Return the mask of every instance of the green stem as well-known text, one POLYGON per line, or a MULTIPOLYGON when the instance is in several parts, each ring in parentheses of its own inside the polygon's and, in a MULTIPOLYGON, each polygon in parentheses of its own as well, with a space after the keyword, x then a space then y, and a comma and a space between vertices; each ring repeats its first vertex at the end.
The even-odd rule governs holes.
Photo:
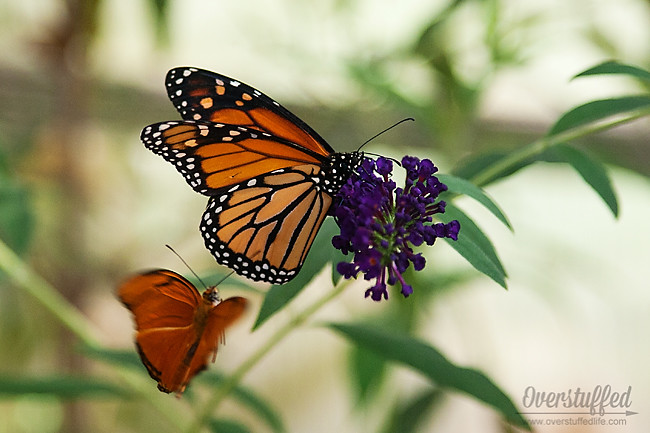
POLYGON ((484 186, 504 173, 528 159, 540 154, 546 150, 558 144, 568 142, 575 139, 580 138, 599 132, 610 129, 618 125, 623 124, 650 114, 650 110, 649 109, 638 110, 626 116, 613 120, 580 126, 558 134, 543 137, 515 151, 473 176, 470 180, 478 186, 484 186))
POLYGON ((341 293, 342 293, 351 280, 342 280, 339 284, 300 313, 292 318, 251 355, 223 382, 217 390, 198 412, 198 414, 191 425, 186 429, 186 433, 199 433, 201 429, 218 406, 228 395, 233 389, 237 387, 247 373, 269 352, 293 330, 306 322, 308 318, 341 293))
POLYGON ((86 345, 90 347, 100 347, 99 339, 100 333, 77 308, 72 305, 51 285, 36 273, 0 239, 0 268, 16 285, 21 287, 37 300, 86 345))

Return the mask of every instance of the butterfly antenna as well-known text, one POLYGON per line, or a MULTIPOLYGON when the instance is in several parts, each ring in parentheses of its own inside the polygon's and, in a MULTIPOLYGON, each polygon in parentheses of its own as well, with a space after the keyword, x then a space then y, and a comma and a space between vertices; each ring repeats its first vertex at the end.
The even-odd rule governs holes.
POLYGON ((174 250, 174 248, 167 244, 164 245, 173 252, 198 280, 203 286, 207 290, 207 286, 203 281, 195 272, 183 258, 179 253, 174 250))
POLYGON ((229 273, 219 280, 216 286, 218 286, 235 272, 232 269, 229 273))
POLYGON ((400 161, 396 159, 391 157, 369 152, 364 152, 365 155, 370 155, 378 157, 380 157, 391 160, 392 161, 396 164, 401 167, 402 165, 400 161))
POLYGON ((415 121, 415 119, 410 117, 401 120, 397 122, 389 127, 383 130, 364 142, 357 150, 358 151, 368 143, 376 138, 381 135, 401 124, 407 121, 415 121))

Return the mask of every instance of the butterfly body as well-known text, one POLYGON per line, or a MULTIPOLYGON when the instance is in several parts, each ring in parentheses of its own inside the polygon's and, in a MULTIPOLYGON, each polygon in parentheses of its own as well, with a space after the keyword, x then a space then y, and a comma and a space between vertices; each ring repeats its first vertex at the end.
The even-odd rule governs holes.
POLYGON ((133 313, 136 326, 136 345, 142 361, 152 378, 156 380, 161 391, 182 393, 191 379, 205 368, 210 357, 214 361, 219 343, 223 338, 225 329, 238 319, 244 311, 247 302, 245 298, 237 297, 221 300, 215 287, 208 288, 202 295, 187 279, 172 271, 159 269, 138 275, 124 282, 119 288, 118 295, 127 308, 133 313))
POLYGON ((145 146, 175 166, 194 190, 210 197, 200 225, 205 244, 218 262, 253 280, 282 284, 294 277, 302 265, 316 234, 329 210, 334 197, 359 164, 363 156, 361 152, 337 153, 309 126, 268 96, 241 82, 219 74, 195 68, 175 68, 168 72, 166 82, 168 95, 184 120, 157 123, 147 126, 140 136, 145 146))

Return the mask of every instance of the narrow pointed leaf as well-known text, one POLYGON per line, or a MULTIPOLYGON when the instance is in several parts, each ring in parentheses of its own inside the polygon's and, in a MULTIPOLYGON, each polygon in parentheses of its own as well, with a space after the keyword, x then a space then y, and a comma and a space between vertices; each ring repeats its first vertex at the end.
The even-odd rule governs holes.
POLYGON ((438 386, 465 393, 492 407, 503 415, 506 420, 515 425, 530 430, 528 423, 518 412, 517 408, 509 397, 483 373, 475 369, 457 366, 451 362, 435 348, 428 344, 405 334, 401 334, 365 325, 337 324, 329 324, 331 328, 343 335, 355 344, 373 351, 389 360, 403 364, 419 372, 438 386))
POLYGON ((470 240, 465 238, 461 241, 459 236, 459 241, 456 242, 445 239, 449 245, 468 261, 475 269, 487 276, 504 288, 507 289, 507 284, 505 280, 505 276, 498 268, 488 257, 484 252, 479 249, 477 245, 470 240))
POLYGON ((235 420, 220 418, 213 418, 208 421, 208 427, 212 432, 217 433, 250 433, 251 431, 248 427, 235 420))
MULTIPOLYGON (((233 389, 232 394, 233 398, 235 399, 265 422, 268 427, 275 433, 281 433, 286 431, 282 420, 275 409, 271 407, 270 402, 266 401, 262 397, 246 387, 239 385, 233 389)), ((209 384, 215 387, 220 386, 225 380, 224 375, 214 371, 198 376, 200 382, 209 384)))
MULTIPOLYGON (((455 176, 466 179, 472 179, 483 172, 491 166, 510 156, 511 152, 505 151, 495 151, 491 152, 472 155, 461 161, 459 165, 453 169, 453 173, 455 176)), ((535 162, 535 158, 528 158, 528 159, 520 161, 515 165, 510 166, 508 170, 498 173, 493 177, 485 180, 481 186, 485 186, 498 180, 509 176, 535 162)))
POLYGON ((577 107, 569 111, 562 116, 549 131, 548 135, 555 135, 567 131, 571 129, 600 121, 612 116, 623 114, 643 109, 650 109, 650 96, 643 95, 639 95, 593 101, 577 107))
POLYGON ((616 218, 618 215, 618 204, 616 194, 614 191, 611 180, 604 165, 581 150, 572 146, 564 144, 558 144, 541 156, 553 162, 565 162, 571 165, 596 192, 602 199, 616 218))
POLYGON ((142 363, 139 358, 135 347, 130 350, 119 350, 100 347, 93 347, 85 345, 81 346, 81 350, 84 355, 94 359, 97 359, 109 363, 126 366, 140 368, 142 367, 142 363))
POLYGON ((383 382, 386 376, 386 363, 384 358, 371 351, 355 345, 352 349, 349 356, 349 365, 351 378, 356 394, 354 399, 367 408, 380 389, 383 382))
POLYGON ((615 61, 608 61, 581 72, 572 78, 576 78, 588 76, 610 74, 619 74, 628 75, 635 78, 647 81, 650 81, 650 71, 645 70, 635 66, 622 63, 615 61))
POLYGON ((466 195, 476 200, 484 206, 505 225, 511 230, 513 229, 505 215, 496 203, 485 191, 468 180, 455 176, 447 174, 439 174, 437 176, 441 182, 447 185, 449 191, 460 195, 466 195))
POLYGON ((21 255, 26 252, 33 232, 35 219, 32 207, 32 195, 29 189, 23 185, 16 179, 4 154, 4 141, 0 139, 0 238, 14 251, 19 255, 21 255))
POLYGON ((448 222, 455 219, 459 221, 461 227, 457 242, 446 238, 445 241, 460 254, 476 269, 489 277, 503 287, 508 288, 505 279, 507 275, 493 245, 489 239, 477 225, 466 214, 456 207, 448 203, 445 212, 437 217, 444 222, 448 222))
POLYGON ((437 388, 432 388, 418 395, 405 403, 398 406, 395 411, 388 425, 382 431, 388 433, 398 432, 403 433, 413 433, 421 431, 421 424, 431 413, 434 408, 439 405, 443 396, 443 392, 437 388))
POLYGON ((303 285, 297 284, 292 281, 282 286, 276 285, 271 286, 266 294, 255 323, 252 329, 256 329, 272 316, 280 310, 292 300, 304 287, 303 285))
POLYGON ((13 399, 21 395, 45 395, 68 399, 73 399, 107 397, 126 398, 131 394, 126 390, 110 382, 102 381, 97 379, 77 376, 69 376, 55 375, 57 376, 33 377, 0 377, 0 399, 13 399))

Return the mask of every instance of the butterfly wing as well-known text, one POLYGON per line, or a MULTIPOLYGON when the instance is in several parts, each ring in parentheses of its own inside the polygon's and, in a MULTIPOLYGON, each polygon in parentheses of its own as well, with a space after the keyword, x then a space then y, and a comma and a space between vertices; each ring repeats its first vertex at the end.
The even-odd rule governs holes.
POLYGON ((284 141, 293 143, 326 157, 334 151, 325 140, 303 121, 274 100, 258 90, 239 81, 223 75, 201 69, 188 67, 180 67, 169 70, 166 77, 166 85, 168 96, 181 115, 186 120, 202 121, 235 125, 256 129, 270 134, 284 141))
POLYGON ((318 186, 320 168, 313 164, 278 170, 259 176, 244 184, 237 185, 210 199, 200 225, 205 244, 219 263, 229 267, 239 274, 254 280, 282 284, 294 277, 299 270, 332 202, 332 197, 318 186))
POLYGON ((166 393, 177 392, 182 393, 191 378, 188 374, 188 364, 185 360, 188 353, 192 351, 192 347, 201 340, 193 325, 185 327, 152 328, 138 332, 136 339, 136 346, 142 361, 151 377, 158 382, 158 389, 166 393))
POLYGON ((213 306, 209 296, 202 297, 194 286, 182 276, 172 271, 160 269, 138 275, 128 280, 119 287, 118 295, 122 301, 134 315, 137 330, 136 345, 142 361, 151 377, 156 380, 161 391, 182 393, 189 382, 195 375, 205 368, 211 354, 215 354, 219 341, 227 327, 240 317, 244 310, 247 302, 245 298, 238 297, 230 298, 213 306))
POLYGON ((297 273, 332 202, 332 198, 358 163, 359 152, 338 154, 311 128, 275 101, 252 87, 225 76, 196 68, 176 68, 169 71, 166 80, 168 95, 185 120, 159 123, 147 126, 140 136, 146 147, 172 163, 195 191, 211 197, 201 223, 201 229, 206 245, 218 262, 249 278, 280 284, 288 281, 297 273))
POLYGON ((278 137, 250 128, 219 123, 208 123, 189 121, 168 121, 147 126, 142 132, 141 139, 147 148, 166 159, 183 175, 190 186, 196 191, 205 195, 216 195, 221 189, 250 179, 260 174, 279 169, 307 163, 320 164, 322 156, 306 152, 298 146, 288 142, 281 142, 278 137))
POLYGON ((245 298, 239 297, 234 297, 220 302, 216 307, 209 304, 203 304, 199 307, 197 316, 205 315, 204 320, 196 320, 194 324, 186 327, 176 327, 154 328, 139 332, 136 341, 141 358, 151 377, 158 381, 158 388, 165 393, 175 392, 181 394, 194 376, 205 369, 210 358, 214 359, 219 343, 223 338, 226 328, 236 321, 243 313, 247 302, 245 298))
POLYGON ((174 327, 182 327, 192 324, 194 312, 202 300, 201 296, 195 287, 190 282, 180 275, 170 270, 158 269, 137 275, 124 282, 120 287, 118 293, 119 298, 133 314, 136 324, 136 330, 141 331, 153 328, 174 327))
POLYGON ((142 361, 152 378, 156 380, 161 391, 168 392, 182 391, 183 385, 175 379, 188 350, 197 339, 198 335, 194 325, 194 318, 197 310, 203 301, 197 289, 182 276, 172 271, 160 269, 135 276, 122 284, 118 292, 120 299, 133 314, 136 325, 136 345, 142 361))
POLYGON ((206 368, 206 366, 210 359, 214 360, 217 350, 219 342, 224 341, 225 329, 237 320, 243 313, 247 304, 247 300, 242 297, 233 297, 222 301, 217 305, 210 308, 203 332, 200 339, 183 361, 183 365, 187 367, 183 377, 179 377, 179 381, 183 387, 197 374, 206 368))

